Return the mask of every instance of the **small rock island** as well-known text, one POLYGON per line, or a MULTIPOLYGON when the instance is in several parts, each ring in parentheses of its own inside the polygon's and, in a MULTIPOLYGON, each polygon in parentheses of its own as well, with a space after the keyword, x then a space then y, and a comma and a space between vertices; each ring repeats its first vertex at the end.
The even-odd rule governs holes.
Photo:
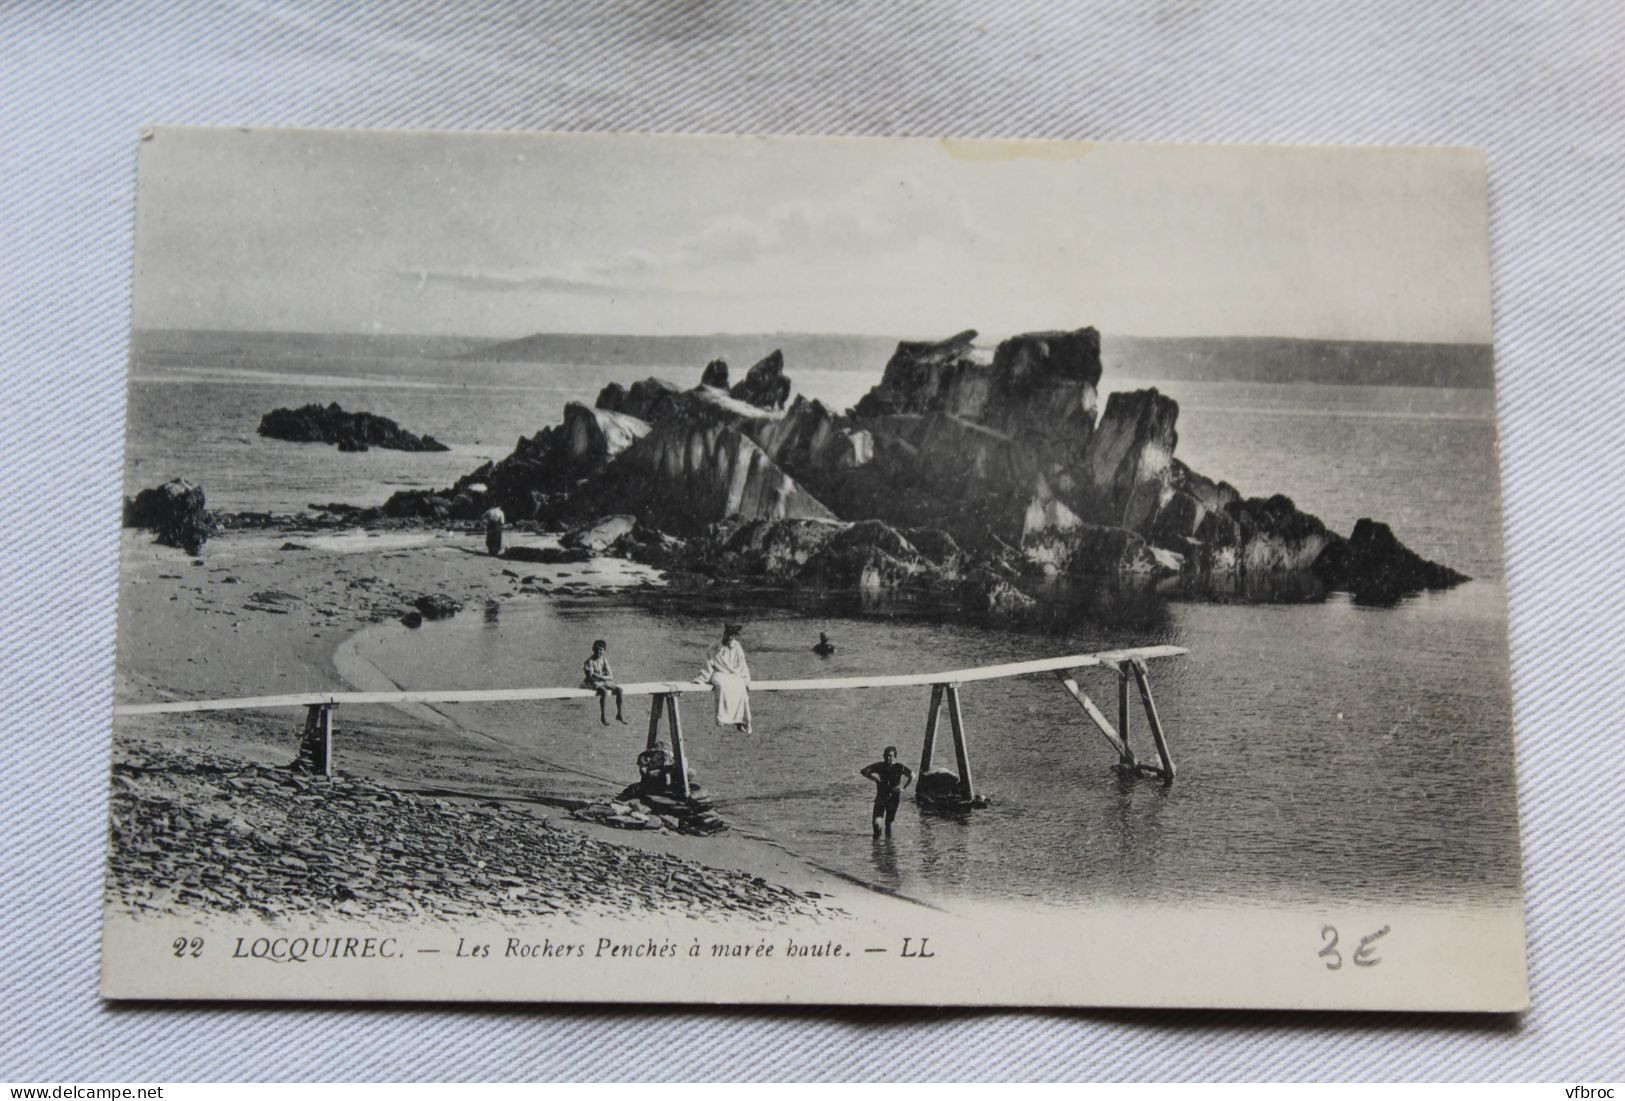
POLYGON ((411 452, 442 452, 450 449, 430 435, 419 436, 403 429, 392 419, 365 412, 346 412, 336 402, 325 405, 311 403, 296 409, 278 408, 263 416, 257 430, 259 435, 294 442, 316 442, 336 445, 340 451, 353 452, 365 451, 372 447, 411 452))

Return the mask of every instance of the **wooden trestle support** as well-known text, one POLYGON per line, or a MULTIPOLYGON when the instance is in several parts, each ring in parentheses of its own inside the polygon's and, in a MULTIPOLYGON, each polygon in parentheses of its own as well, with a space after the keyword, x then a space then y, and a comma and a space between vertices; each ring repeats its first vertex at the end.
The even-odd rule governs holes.
POLYGON ((330 778, 333 768, 333 743, 332 704, 309 704, 299 747, 297 762, 298 767, 330 778))
POLYGON ((672 792, 677 798, 688 799, 691 795, 688 765, 683 739, 680 710, 680 696, 674 692, 652 695, 646 749, 654 749, 659 743, 660 726, 663 714, 670 728, 672 764, 672 792))
MULTIPOLYGON (((1171 784, 1177 772, 1156 707, 1144 661, 1133 657, 1116 663, 1118 695, 1118 723, 1116 729, 1080 686, 1072 670, 1054 670, 1055 676, 1117 753, 1118 761, 1114 768, 1120 775, 1154 777, 1171 784), (1155 764, 1138 761, 1130 742, 1131 725, 1130 684, 1140 696, 1159 762, 1155 764)), ((972 775, 958 682, 933 684, 918 773, 922 778, 932 770, 940 713, 946 705, 953 738, 959 782, 953 801, 956 805, 973 806, 979 803, 972 775)), ((916 792, 921 801, 934 802, 940 799, 925 791, 916 792)))

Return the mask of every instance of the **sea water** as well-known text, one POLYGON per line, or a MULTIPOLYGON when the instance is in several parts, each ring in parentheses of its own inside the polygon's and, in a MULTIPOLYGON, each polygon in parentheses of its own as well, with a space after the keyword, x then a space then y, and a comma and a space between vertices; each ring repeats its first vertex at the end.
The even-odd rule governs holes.
MULTIPOLYGON (((744 601, 728 606, 642 597, 505 601, 414 632, 393 624, 371 630, 357 649, 403 688, 576 683, 593 638, 606 638, 623 681, 692 677, 723 619, 743 619, 753 672, 761 679, 942 670, 1104 648, 1169 643, 1190 648, 1190 656, 1152 663, 1151 680, 1180 774, 1176 784, 1117 780, 1107 769, 1115 756, 1053 679, 1026 678, 965 685, 962 696, 974 777, 993 805, 969 815, 929 815, 907 800, 890 840, 869 837, 870 784, 856 774, 889 743, 917 765, 930 690, 758 695, 754 735, 714 726, 702 695, 687 696, 684 711, 691 764, 728 819, 837 869, 926 898, 985 895, 1046 905, 1100 899, 1504 901, 1517 895, 1519 873, 1492 393, 1488 391, 1106 378, 1103 390, 1158 385, 1181 403, 1178 456, 1249 495, 1281 492, 1343 533, 1364 515, 1387 521, 1410 547, 1474 576, 1472 583, 1380 608, 1360 607, 1341 594, 1309 602, 1223 604, 1116 593, 1081 604, 1037 633, 884 606, 815 611, 744 601), (820 629, 839 645, 829 660, 810 653, 820 629)), ((592 402, 602 384, 658 374, 687 385, 699 368, 392 362, 165 363, 160 357, 132 369, 128 491, 180 474, 205 483, 213 508, 286 511, 329 500, 371 505, 403 486, 440 487, 559 418, 566 401, 592 402), (340 453, 330 447, 263 440, 253 430, 264 411, 312 400, 383 414, 453 446, 449 454, 340 453)), ((647 702, 635 701, 626 727, 601 728, 594 704, 447 707, 457 722, 614 789, 627 779, 645 728, 647 702)), ((787 366, 801 391, 844 409, 875 383, 880 372, 787 366)), ((1097 670, 1081 684, 1115 721, 1115 676, 1097 670)), ((1154 756, 1137 708, 1133 733, 1142 759, 1154 756)), ((943 726, 937 761, 952 768, 952 748, 943 726)))

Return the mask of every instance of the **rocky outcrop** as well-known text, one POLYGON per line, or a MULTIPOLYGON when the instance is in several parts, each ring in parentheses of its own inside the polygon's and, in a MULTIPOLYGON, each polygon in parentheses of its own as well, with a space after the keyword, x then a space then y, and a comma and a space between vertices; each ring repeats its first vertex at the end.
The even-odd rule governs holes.
POLYGON ((844 427, 840 418, 821 402, 798 396, 781 418, 758 421, 751 429, 751 436, 774 461, 787 469, 806 473, 810 482, 821 474, 828 475, 859 468, 873 461, 875 454, 874 435, 869 431, 844 427))
POLYGON ((1063 439, 1081 449, 1093 431, 1097 409, 1097 389, 1102 373, 1099 333, 1091 327, 1068 332, 1044 332, 1024 334, 1002 342, 995 351, 992 367, 993 384, 979 420, 990 427, 1011 434, 1030 432, 1063 439))
MULTIPOLYGON (((760 578, 774 583, 829 593, 855 593, 867 596, 926 595, 955 600, 966 571, 967 555, 948 533, 934 529, 898 529, 879 521, 844 522, 829 520, 785 519, 755 521, 712 534, 712 545, 694 548, 702 564, 720 567, 727 576, 760 578)), ((1015 571, 1003 566, 1000 577, 1015 577, 1015 571)))
POLYGON ((572 470, 590 470, 600 468, 651 431, 649 423, 632 415, 587 407, 573 402, 566 405, 563 423, 554 442, 552 460, 562 467, 572 470))
POLYGON ((1082 522, 1064 530, 1047 529, 1031 534, 1023 541, 1022 552, 1026 564, 1046 576, 1066 575, 1076 577, 1155 578, 1179 574, 1185 567, 1185 557, 1168 549, 1151 545, 1138 533, 1122 527, 1096 525, 1082 522))
POLYGON ((1254 498, 1233 502, 1227 510, 1238 525, 1239 565, 1243 572, 1253 574, 1308 571, 1328 546, 1339 538, 1328 530, 1318 518, 1299 511, 1289 497, 1276 495, 1267 499, 1254 498))
POLYGON ((601 474, 611 461, 651 432, 649 424, 632 415, 571 403, 566 404, 562 423, 519 440, 513 452, 497 463, 485 464, 460 480, 454 488, 442 492, 403 491, 392 496, 383 507, 384 515, 411 518, 472 520, 492 504, 502 508, 510 521, 540 519, 557 521, 567 508, 572 491, 601 474))
MULTIPOLYGON (((1085 455, 1096 430, 1097 389, 1101 374, 1098 332, 1087 329, 1023 334, 1000 343, 990 356, 975 346, 975 331, 967 331, 940 343, 900 343, 881 381, 853 410, 852 425, 871 432, 874 454, 892 459, 886 478, 905 487, 917 483, 935 506, 934 512, 916 507, 882 516, 901 523, 928 523, 948 528, 972 544, 1018 541, 1040 518, 1028 507, 1037 500, 1039 513, 1058 500, 1065 510, 1055 516, 1078 513, 1085 455)), ((914 505, 906 491, 892 499, 914 505)), ((1101 522, 1121 522, 1117 515, 1106 515, 1101 522)), ((1127 440, 1118 449, 1126 452, 1135 441, 1127 440)))
POLYGON ((1024 592, 1010 579, 991 569, 982 568, 977 570, 963 578, 959 587, 959 602, 965 610, 1004 619, 1020 618, 1037 608, 1037 600, 1024 592))
POLYGON ((175 479, 157 487, 142 490, 133 498, 126 498, 123 507, 123 526, 153 529, 155 542, 181 549, 194 556, 200 555, 209 536, 217 529, 216 521, 208 511, 203 487, 182 479, 175 479))
MULTIPOLYGON (((471 519, 480 511, 479 500, 471 494, 457 494, 452 491, 438 492, 409 490, 396 492, 377 510, 380 515, 391 519, 445 521, 453 519, 471 519)), ((366 513, 357 514, 357 519, 366 519, 366 513)))
POLYGON ((986 364, 972 346, 978 334, 975 330, 967 330, 940 342, 901 342, 885 368, 881 383, 862 398, 852 411, 854 415, 861 418, 899 414, 920 414, 940 412, 976 419, 985 405, 990 381, 986 364))
POLYGON ((724 553, 734 558, 734 568, 744 574, 765 576, 784 581, 798 577, 812 557, 845 527, 839 521, 819 519, 755 520, 738 528, 723 544, 724 553))
POLYGON ((294 442, 317 442, 337 445, 340 451, 364 451, 372 447, 413 452, 448 451, 448 447, 430 436, 418 436, 403 429, 393 420, 365 412, 346 412, 336 402, 324 406, 313 403, 296 409, 278 408, 263 416, 257 430, 259 435, 294 442))
POLYGON ((828 539, 808 561, 801 573, 802 578, 829 590, 871 592, 890 591, 938 579, 934 565, 901 533, 878 520, 866 520, 847 526, 828 539))
POLYGON ((774 463, 756 443, 729 424, 678 419, 663 424, 630 448, 606 470, 607 497, 663 530, 688 534, 723 519, 836 519, 832 512, 774 463))
POLYGON ((1093 521, 1138 531, 1148 530, 1172 481, 1178 404, 1155 389, 1112 394, 1087 446, 1072 490, 1079 514, 1093 521))
POLYGON ((723 359, 714 359, 707 364, 702 373, 701 385, 725 390, 729 388, 729 366, 723 359))
POLYGON ((603 554, 634 531, 638 523, 636 517, 628 514, 617 514, 602 518, 591 524, 576 529, 561 537, 560 544, 564 548, 585 550, 595 554, 603 554))
POLYGON ((1349 539, 1330 542, 1310 567, 1329 587, 1348 591, 1363 603, 1390 603, 1406 593, 1447 588, 1468 580, 1466 576, 1450 568, 1423 558, 1400 543, 1386 524, 1362 518, 1357 523, 1349 539))
POLYGON ((1022 607, 1032 579, 1096 579, 1166 588, 1173 577, 1186 592, 1323 592, 1326 585, 1379 593, 1454 583, 1461 576, 1410 554, 1379 524, 1345 541, 1284 497, 1243 498, 1232 485, 1197 472, 1175 457, 1179 405, 1156 389, 1112 393, 1100 410, 1100 336, 1093 328, 1020 334, 986 350, 971 329, 939 342, 899 342, 878 383, 846 414, 794 393, 781 352, 771 352, 729 390, 727 363, 714 359, 691 390, 657 379, 603 387, 594 409, 571 404, 561 425, 520 441, 513 454, 438 493, 398 495, 387 507, 401 514, 470 518, 494 500, 514 519, 590 526, 615 509, 616 530, 587 538, 592 546, 719 577, 744 576, 859 593, 956 590, 968 606, 1007 613, 1022 607), (1304 588, 1280 583, 1288 575, 1307 578, 1304 588))
POLYGON ((731 397, 765 409, 774 410, 783 409, 792 390, 791 382, 784 374, 783 352, 775 350, 751 367, 744 379, 729 391, 731 397))
MULTIPOLYGON (((595 402, 595 407, 601 410, 629 415, 650 424, 663 420, 671 411, 673 402, 683 391, 674 384, 662 379, 652 377, 633 383, 629 388, 611 382, 601 390, 595 402)), ((722 364, 724 376, 726 372, 726 364, 722 364)))

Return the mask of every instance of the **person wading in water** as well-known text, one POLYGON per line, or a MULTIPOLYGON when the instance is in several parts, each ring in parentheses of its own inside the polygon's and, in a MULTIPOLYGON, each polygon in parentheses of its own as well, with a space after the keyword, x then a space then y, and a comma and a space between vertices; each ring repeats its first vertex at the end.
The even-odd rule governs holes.
POLYGON ((886 746, 882 761, 873 763, 860 770, 860 775, 872 781, 876 787, 872 815, 873 834, 880 837, 883 828, 888 835, 900 804, 902 791, 913 782, 914 776, 911 769, 896 761, 897 751, 896 746, 886 746))

